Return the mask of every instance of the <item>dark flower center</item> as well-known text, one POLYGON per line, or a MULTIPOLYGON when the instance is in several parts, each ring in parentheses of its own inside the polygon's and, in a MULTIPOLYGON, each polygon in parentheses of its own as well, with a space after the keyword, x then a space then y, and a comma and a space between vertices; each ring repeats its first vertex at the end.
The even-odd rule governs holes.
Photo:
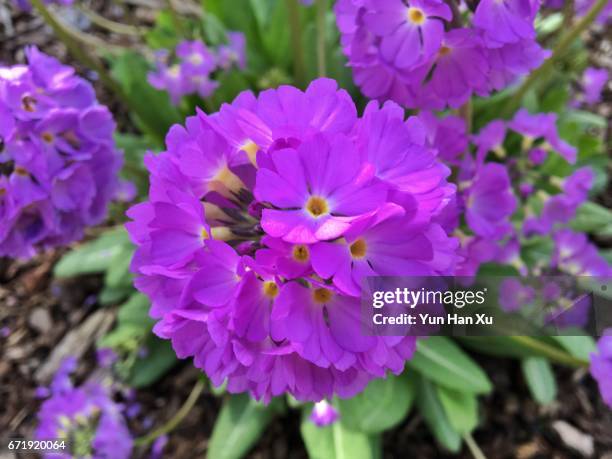
POLYGON ((308 248, 304 245, 299 244, 301 245, 294 245, 292 253, 293 259, 299 262, 305 262, 309 260, 309 252, 308 248))
POLYGON ((306 204, 306 209, 313 217, 318 217, 329 212, 329 207, 327 201, 323 198, 316 196, 311 196, 306 204))
POLYGON ((407 16, 409 21, 416 25, 421 25, 423 24, 425 20, 425 16, 424 12, 420 9, 415 7, 411 7, 408 9, 407 16))
POLYGON ((351 244, 350 249, 351 254, 353 258, 361 259, 362 258, 366 255, 367 245, 364 239, 359 239, 357 240, 351 244))
POLYGON ((325 288, 318 288, 312 291, 313 299, 316 303, 320 304, 324 304, 329 303, 333 295, 332 291, 325 288))
POLYGON ((35 111, 37 102, 35 98, 31 96, 27 95, 22 97, 22 109, 25 111, 30 112, 30 113, 35 111))
POLYGON ((271 281, 267 281, 263 283, 263 289, 264 295, 271 299, 273 299, 277 297, 279 293, 279 288, 277 284, 275 282, 271 281))

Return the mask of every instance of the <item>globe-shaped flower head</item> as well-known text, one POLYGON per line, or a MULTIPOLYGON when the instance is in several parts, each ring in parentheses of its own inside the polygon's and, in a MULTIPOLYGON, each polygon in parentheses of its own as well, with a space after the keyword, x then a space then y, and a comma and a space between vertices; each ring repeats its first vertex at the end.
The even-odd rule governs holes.
POLYGON ((320 400, 333 395, 352 396, 372 378, 401 372, 414 351, 414 337, 387 337, 364 333, 360 317, 360 288, 364 277, 382 275, 441 275, 454 273, 457 244, 434 220, 454 194, 454 187, 445 182, 449 170, 437 160, 436 152, 425 145, 424 128, 416 117, 404 121, 403 109, 394 104, 370 103, 360 118, 349 95, 332 80, 318 79, 303 92, 289 85, 262 92, 257 98, 248 91, 213 115, 199 114, 186 120, 186 126, 173 126, 166 139, 167 151, 146 159, 151 175, 150 201, 132 207, 128 229, 138 248, 131 267, 137 275, 136 286, 151 298, 156 334, 171 341, 179 357, 193 357, 195 365, 203 369, 216 385, 226 381, 229 392, 249 391, 254 397, 266 399, 287 392, 302 400, 320 400))
POLYGON ((113 141, 114 122, 107 108, 97 103, 92 86, 74 74, 74 70, 43 54, 34 47, 25 49, 29 64, 0 68, 0 256, 29 257, 38 249, 67 243, 81 238, 85 227, 98 223, 104 218, 108 204, 117 187, 117 173, 122 161, 113 141))

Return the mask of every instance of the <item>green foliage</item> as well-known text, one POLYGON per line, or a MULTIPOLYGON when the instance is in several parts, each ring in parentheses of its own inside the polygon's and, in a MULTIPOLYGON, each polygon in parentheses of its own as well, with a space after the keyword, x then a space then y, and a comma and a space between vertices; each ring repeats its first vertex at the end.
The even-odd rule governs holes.
POLYGON ((149 85, 147 78, 147 74, 151 69, 150 65, 141 55, 131 51, 126 52, 112 59, 111 64, 112 75, 120 85, 129 101, 132 116, 136 125, 145 133, 161 145, 165 134, 171 125, 181 121, 181 117, 176 109, 171 103, 167 93, 156 89, 149 85))
POLYGON ((129 300, 119 307, 117 318, 117 322, 115 328, 101 340, 100 346, 133 351, 137 348, 151 330, 153 322, 148 315, 148 311, 150 304, 148 298, 139 293, 133 293, 129 300))
POLYGON ((458 390, 476 394, 481 393, 489 393, 492 389, 492 385, 486 374, 474 360, 450 339, 440 336, 435 336, 419 340, 417 344, 417 350, 414 356, 408 363, 409 367, 415 369, 424 376, 441 385, 450 389, 458 390))
POLYGON ((478 404, 476 395, 466 392, 462 392, 446 388, 439 385, 436 388, 438 398, 443 408, 447 418, 454 430, 461 434, 471 433, 476 427, 478 423, 478 404))
POLYGON ((529 388, 531 394, 535 400, 544 405, 550 404, 556 398, 557 388, 555 377, 550 364, 548 360, 542 357, 529 357, 521 361, 521 366, 523 374, 529 388))
POLYGON ((178 361, 175 353, 169 341, 163 340, 150 333, 144 343, 145 357, 138 357, 133 364, 128 382, 132 387, 139 388, 145 387, 154 383, 164 375, 169 370, 176 365, 178 361))
POLYGON ((417 397, 417 405, 421 414, 437 442, 451 452, 458 452, 461 447, 461 436, 452 425, 440 400, 435 385, 431 382, 423 378, 419 378, 417 385, 418 386, 417 397))
POLYGON ((350 399, 338 399, 337 402, 343 423, 348 429, 369 433, 378 433, 391 428, 401 422, 407 415, 411 408, 415 395, 414 375, 406 371, 400 376, 389 375, 384 379, 376 379, 371 381, 363 392, 350 399))
POLYGON ((125 255, 125 249, 130 246, 129 238, 125 229, 121 227, 117 227, 104 233, 97 239, 81 245, 63 256, 61 260, 55 265, 54 274, 56 277, 65 278, 88 274, 94 274, 107 272, 119 258, 125 255))
POLYGON ((377 459, 382 457, 381 444, 381 440, 379 436, 349 429, 343 423, 343 421, 337 421, 330 425, 323 427, 319 427, 312 423, 308 418, 311 407, 304 409, 301 424, 301 432, 308 454, 311 459, 377 459))
POLYGON ((255 444, 281 406, 280 399, 275 399, 267 406, 253 400, 246 394, 228 396, 225 401, 215 423, 208 448, 208 459, 238 459, 244 456, 255 444))

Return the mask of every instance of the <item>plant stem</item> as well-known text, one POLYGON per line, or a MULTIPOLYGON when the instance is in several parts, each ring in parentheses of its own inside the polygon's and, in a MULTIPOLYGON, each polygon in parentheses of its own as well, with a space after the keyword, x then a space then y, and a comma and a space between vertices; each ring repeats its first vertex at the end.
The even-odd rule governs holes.
POLYGON ((297 0, 286 0, 290 32, 290 39, 293 52, 293 61, 294 79, 296 84, 301 87, 305 85, 305 72, 306 74, 304 55, 302 44, 302 33, 299 6, 297 0))
POLYGON ((138 27, 124 24, 107 19, 94 11, 83 5, 77 5, 77 7, 91 22, 100 27, 120 35, 129 35, 140 36, 146 32, 138 27))
POLYGON ((122 89, 98 60, 90 56, 84 48, 75 39, 71 32, 64 27, 46 7, 42 0, 32 0, 31 3, 43 18, 48 25, 52 28, 57 36, 66 46, 72 55, 85 66, 95 71, 98 75, 101 82, 129 107, 128 100, 122 89))
POLYGON ((522 345, 537 351, 543 356, 556 363, 577 368, 589 367, 589 362, 585 360, 577 358, 567 353, 545 343, 531 337, 525 336, 510 336, 511 339, 522 345))
POLYGON ((531 73, 515 93, 506 107, 505 114, 510 117, 519 106, 524 96, 538 80, 542 79, 544 80, 549 77, 554 63, 559 60, 576 38, 589 27, 606 5, 609 0, 596 0, 596 1, 586 15, 581 18, 565 35, 563 35, 553 50, 551 55, 541 66, 531 73))
POLYGON ((461 116, 465 122, 466 128, 466 132, 469 134, 472 130, 472 124, 473 110, 472 97, 463 105, 459 108, 458 112, 459 116, 461 116))
POLYGON ((486 459, 486 457, 474 439, 470 433, 465 433, 463 438, 474 459, 486 459))
POLYGON ((151 443, 161 436, 170 432, 178 426, 194 406, 202 392, 205 386, 204 379, 198 379, 185 402, 172 418, 165 424, 159 428, 142 437, 136 439, 134 443, 138 446, 145 446, 151 443))
POLYGON ((327 0, 316 0, 316 27, 317 53, 318 75, 322 77, 326 76, 326 27, 325 20, 327 5, 327 0))

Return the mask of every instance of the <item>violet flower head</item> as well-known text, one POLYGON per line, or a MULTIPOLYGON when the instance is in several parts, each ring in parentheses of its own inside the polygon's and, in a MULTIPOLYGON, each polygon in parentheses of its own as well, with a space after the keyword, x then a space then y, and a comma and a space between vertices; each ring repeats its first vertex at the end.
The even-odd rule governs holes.
POLYGON ((242 70, 244 70, 246 66, 246 40, 245 35, 241 32, 228 32, 228 44, 219 46, 217 53, 218 64, 222 69, 227 70, 234 66, 242 70))
POLYGON ((555 245, 552 260, 552 265, 558 268, 562 271, 575 276, 601 276, 603 277, 612 275, 612 268, 605 258, 600 255, 596 247, 588 240, 586 235, 582 233, 576 233, 569 229, 562 229, 553 234, 553 238, 555 245))
POLYGON ((335 408, 326 400, 322 400, 315 403, 311 414, 309 420, 319 427, 324 427, 334 423, 339 418, 339 414, 335 408))
MULTIPOLYGON (((13 3, 20 9, 24 11, 29 12, 32 10, 32 6, 29 0, 13 0, 13 3)), ((73 4, 75 0, 43 0, 44 5, 54 5, 52 4, 63 6, 69 6, 73 4)))
POLYGON ((605 403, 612 409, 612 330, 608 330, 606 334, 600 338, 597 344, 597 353, 591 354, 591 362, 590 371, 592 376, 598 383, 601 395, 605 403))
POLYGON ((266 400, 288 392, 299 400, 317 401, 337 395, 345 398, 361 391, 370 379, 401 371, 415 349, 415 338, 366 336, 361 332, 359 289, 361 280, 368 275, 453 274, 457 260, 458 241, 448 236, 436 219, 454 197, 455 189, 445 181, 450 171, 439 161, 415 119, 405 120, 403 110, 395 104, 370 103, 360 118, 350 96, 329 79, 317 79, 304 92, 287 85, 257 95, 245 91, 215 114, 198 113, 181 126, 172 127, 166 138, 167 152, 145 158, 152 182, 148 201, 130 208, 128 230, 138 248, 132 262, 136 287, 151 298, 156 335, 170 340, 179 358, 191 357, 216 385, 226 382, 230 393, 249 392, 254 398, 266 400))
POLYGON ((545 113, 531 114, 524 108, 518 111, 513 119, 509 122, 508 126, 513 130, 525 136, 525 140, 524 144, 528 146, 534 145, 546 150, 552 150, 558 153, 569 163, 575 163, 577 153, 576 149, 563 140, 559 136, 556 124, 558 116, 554 113, 545 113))
POLYGON ((457 108, 473 94, 486 95, 492 90, 500 90, 539 65, 548 54, 536 42, 534 22, 539 4, 527 0, 481 1, 473 14, 468 13, 458 18, 445 1, 437 0, 384 0, 380 1, 360 0, 337 0, 335 6, 337 24, 340 31, 342 48, 353 70, 355 82, 367 97, 381 101, 392 100, 409 108, 440 109, 448 107, 457 108))
POLYGON ((0 68, 0 256, 31 258, 38 250, 69 243, 81 238, 85 227, 97 224, 103 220, 118 183, 117 173, 122 163, 121 155, 116 149, 112 135, 115 125, 109 110, 97 102, 92 86, 85 80, 75 75, 73 69, 42 53, 34 46, 26 49, 28 64, 0 68))
POLYGON ((588 104, 596 104, 601 100, 601 96, 604 89, 609 80, 609 70, 590 67, 585 70, 582 79, 582 88, 584 92, 584 101, 588 104))
POLYGON ((512 312, 520 310, 532 303, 535 298, 535 291, 532 287, 525 285, 517 278, 507 278, 500 284, 499 303, 503 310, 507 312, 512 312))
POLYGON ((505 166, 495 163, 487 163, 478 170, 471 185, 465 192, 465 202, 466 209, 465 214, 468 225, 476 235, 494 240, 498 240, 509 234, 511 227, 509 219, 516 209, 517 201, 513 193, 508 172, 505 166))
POLYGON ((42 403, 38 415, 38 424, 35 434, 35 439, 46 440, 70 440, 71 451, 49 454, 44 457, 55 458, 89 457, 96 458, 114 457, 120 459, 130 457, 133 441, 127 428, 122 413, 122 407, 112 400, 109 388, 100 384, 91 382, 78 387, 73 386, 70 376, 76 366, 76 359, 68 358, 63 363, 54 377, 50 389, 50 397, 42 403))

